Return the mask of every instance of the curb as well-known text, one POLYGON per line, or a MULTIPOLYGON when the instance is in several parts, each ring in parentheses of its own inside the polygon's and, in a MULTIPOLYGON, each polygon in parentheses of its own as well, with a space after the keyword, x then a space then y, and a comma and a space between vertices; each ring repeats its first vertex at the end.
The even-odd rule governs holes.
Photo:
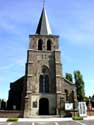
MULTIPOLYGON (((18 118, 18 122, 45 122, 50 121, 51 122, 55 121, 53 122, 58 121, 76 121, 71 118, 18 118)), ((88 117, 84 117, 83 120, 94 120, 94 116, 86 116, 88 117)), ((8 118, 0 118, 0 122, 6 122, 8 118)))
POLYGON ((0 118, 0 122, 6 122, 7 120, 7 118, 0 118))
POLYGON ((88 117, 84 117, 83 120, 94 120, 94 116, 86 116, 88 117))
POLYGON ((30 122, 32 121, 33 122, 38 122, 42 121, 40 122, 45 121, 51 121, 49 122, 56 121, 72 121, 72 118, 23 118, 25 119, 20 119, 17 121, 22 122, 27 122, 25 121, 30 122))

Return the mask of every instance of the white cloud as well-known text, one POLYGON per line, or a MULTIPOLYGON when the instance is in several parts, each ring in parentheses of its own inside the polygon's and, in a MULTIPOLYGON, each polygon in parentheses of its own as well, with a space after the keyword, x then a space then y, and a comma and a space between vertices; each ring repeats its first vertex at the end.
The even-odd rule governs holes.
POLYGON ((62 13, 60 12, 58 12, 57 19, 55 16, 55 20, 54 18, 56 24, 58 25, 56 26, 55 26, 59 33, 61 37, 65 39, 69 42, 73 43, 74 44, 87 46, 89 45, 91 45, 89 46, 94 45, 94 12, 93 14, 94 10, 94 2, 86 1, 85 0, 81 1, 75 1, 73 0, 72 3, 67 6, 66 5, 65 3, 64 10, 62 6, 62 9, 61 7, 59 11, 63 10, 62 13))
POLYGON ((11 64, 0 66, 0 71, 5 71, 10 70, 10 71, 14 68, 15 70, 15 66, 18 67, 16 66, 25 67, 25 59, 21 59, 17 60, 19 59, 14 59, 15 62, 14 62, 11 64), (16 60, 17 61, 15 61, 15 60, 16 60))
POLYGON ((10 30, 14 30, 15 28, 16 27, 3 19, 0 18, 0 29, 10 30))
POLYGON ((25 61, 23 60, 17 60, 16 63, 11 64, 3 66, 0 67, 0 70, 5 71, 10 69, 10 71, 13 67, 17 66, 21 66, 24 67, 25 65, 25 61))
POLYGON ((16 61, 16 64, 22 67, 25 67, 25 60, 24 59, 20 59, 16 61))
MULTIPOLYGON (((73 25, 69 24, 66 20, 66 23, 62 29, 61 34, 60 32, 61 36, 61 37, 65 38, 67 41, 77 44, 88 45, 92 44, 91 45, 93 44, 94 46, 94 22, 93 21, 89 22, 91 20, 87 20, 84 24, 84 22, 78 22, 77 20, 76 25, 72 24, 73 25), (80 26, 77 26, 78 25, 80 26)), ((84 20, 85 22, 85 19, 84 20)))
POLYGON ((14 65, 15 64, 11 64, 3 66, 2 67, 1 65, 0 70, 4 70, 11 69, 14 65))

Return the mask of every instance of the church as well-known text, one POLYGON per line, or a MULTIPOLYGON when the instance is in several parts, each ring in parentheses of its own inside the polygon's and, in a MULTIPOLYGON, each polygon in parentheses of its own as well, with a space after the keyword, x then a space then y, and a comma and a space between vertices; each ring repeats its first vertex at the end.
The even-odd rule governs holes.
POLYGON ((62 70, 61 57, 61 53, 59 49, 59 36, 52 33, 45 8, 43 7, 42 11, 37 28, 35 34, 31 35, 29 35, 29 48, 27 51, 27 59, 25 69, 25 75, 20 78, 14 82, 10 83, 10 87, 7 105, 8 110, 14 110, 12 109, 24 111, 23 112, 23 117, 29 117, 41 115, 57 115, 60 113, 61 109, 65 111, 64 106, 65 102, 74 102, 74 95, 76 94, 74 90, 76 89, 75 84, 74 84, 63 77, 62 70))

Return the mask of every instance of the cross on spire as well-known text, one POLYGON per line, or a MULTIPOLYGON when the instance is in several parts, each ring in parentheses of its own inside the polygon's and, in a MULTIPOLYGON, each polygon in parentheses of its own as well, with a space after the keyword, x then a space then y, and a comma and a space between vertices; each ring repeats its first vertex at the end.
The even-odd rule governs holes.
POLYGON ((43 9, 45 6, 45 0, 43 0, 43 9))

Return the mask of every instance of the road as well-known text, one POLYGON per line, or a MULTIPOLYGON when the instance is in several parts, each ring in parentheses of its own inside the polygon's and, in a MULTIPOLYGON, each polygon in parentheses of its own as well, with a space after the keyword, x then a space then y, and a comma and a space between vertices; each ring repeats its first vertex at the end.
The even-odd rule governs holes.
POLYGON ((0 122, 0 125, 94 125, 94 120, 90 120, 86 121, 66 121, 62 122, 64 121, 56 122, 58 121, 54 122, 56 121, 52 122, 18 122, 14 123, 8 122, 0 122))

